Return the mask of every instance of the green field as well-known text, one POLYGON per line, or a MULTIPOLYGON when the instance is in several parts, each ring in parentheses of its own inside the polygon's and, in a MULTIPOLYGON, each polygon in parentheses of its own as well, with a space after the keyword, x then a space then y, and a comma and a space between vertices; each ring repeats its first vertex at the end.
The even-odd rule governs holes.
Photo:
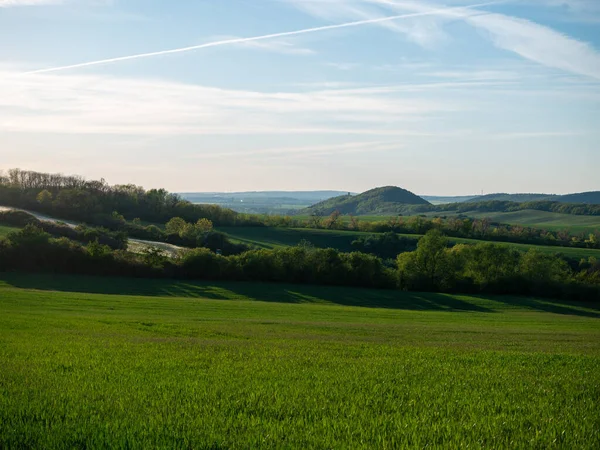
POLYGON ((270 249, 291 246, 295 246, 303 240, 311 242, 315 247, 326 248, 335 248, 344 252, 349 252, 353 250, 351 244, 355 240, 362 236, 368 236, 374 233, 352 232, 346 231, 300 228, 256 227, 220 227, 219 230, 224 232, 230 236, 234 241, 240 242, 262 248, 270 249))
POLYGON ((354 289, 234 283, 225 284, 0 274, 0 448, 435 448, 598 448, 600 444, 600 306, 508 297, 488 298, 354 289))
MULTIPOLYGON (((591 232, 596 230, 600 230, 600 216, 588 216, 564 214, 534 210, 525 210, 513 212, 481 212, 471 211, 459 214, 472 218, 490 218, 492 221, 505 224, 517 224, 554 231, 567 229, 574 233, 585 232, 591 232)), ((389 220, 390 216, 357 216, 359 220, 367 222, 379 222, 389 220)), ((458 213, 452 212, 434 212, 422 214, 429 217, 452 217, 458 215, 458 213)), ((293 216, 299 220, 308 220, 310 216, 293 216)), ((343 216, 344 222, 349 222, 349 216, 343 216)))
MULTIPOLYGON (((490 218, 492 221, 507 224, 517 224, 554 231, 567 229, 574 233, 585 232, 591 232, 596 230, 600 230, 600 216, 586 216, 563 214, 533 210, 524 210, 522 211, 499 213, 487 213, 469 212, 464 214, 473 218, 490 218)), ((433 215, 447 215, 442 212, 433 215)), ((447 214, 448 218, 454 214, 447 214)))
MULTIPOLYGON (((295 246, 303 240, 311 242, 314 246, 324 248, 335 248, 344 252, 353 251, 351 243, 362 236, 372 235, 374 233, 368 233, 349 231, 294 228, 241 227, 223 227, 219 229, 226 233, 236 242, 241 242, 261 248, 270 249, 289 246, 295 246)), ((527 251, 532 248, 536 249, 544 253, 551 254, 561 253, 568 257, 579 259, 593 257, 600 259, 600 249, 586 249, 550 246, 495 242, 500 245, 506 245, 522 251, 527 251)), ((449 238, 450 242, 455 243, 475 244, 483 242, 479 240, 459 238, 449 238)), ((403 234, 399 236, 417 239, 422 236, 414 235, 403 234)))

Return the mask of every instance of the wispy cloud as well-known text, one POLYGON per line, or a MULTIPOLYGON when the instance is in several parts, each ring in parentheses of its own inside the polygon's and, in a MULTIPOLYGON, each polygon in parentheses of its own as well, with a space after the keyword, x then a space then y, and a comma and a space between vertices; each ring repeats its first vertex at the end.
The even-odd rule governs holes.
MULTIPOLYGON (((471 25, 488 33, 493 43, 498 47, 516 53, 522 57, 548 67, 556 68, 586 76, 600 79, 600 53, 589 44, 572 38, 547 27, 528 20, 497 13, 487 13, 480 11, 470 12, 466 14, 459 10, 455 9, 442 13, 449 16, 462 19, 471 25)), ((367 0, 386 4, 397 7, 393 10, 405 10, 408 6, 411 10, 422 12, 435 7, 435 5, 411 1, 375 0, 367 0)))
MULTIPOLYGON (((295 55, 313 55, 317 53, 309 48, 299 46, 290 40, 282 39, 273 39, 275 40, 257 41, 244 41, 237 44, 233 44, 233 46, 241 48, 252 49, 282 54, 295 55)), ((209 40, 214 41, 220 41, 239 40, 243 38, 236 36, 214 36, 209 40)))
POLYGON ((600 79, 600 54, 590 45, 572 38, 546 27, 527 20, 507 16, 500 14, 487 14, 466 18, 469 23, 490 33, 492 40, 497 47, 511 51, 525 58, 546 66, 594 78, 600 79))
MULTIPOLYGON (((436 10, 432 9, 423 12, 419 12, 382 17, 378 17, 332 25, 309 28, 293 31, 277 33, 245 38, 237 38, 218 41, 197 45, 168 50, 144 53, 126 56, 93 61, 82 63, 44 69, 28 72, 28 74, 53 72, 99 65, 115 63, 125 61, 179 53, 184 53, 202 49, 230 45, 237 45, 252 42, 264 41, 273 39, 314 33, 332 30, 362 26, 372 24, 377 24, 411 18, 418 17, 443 14, 456 8, 445 7, 436 10)), ((473 8, 483 5, 497 2, 489 2, 472 5, 473 8)))
POLYGON ((349 71, 359 67, 360 65, 357 63, 332 62, 328 62, 324 65, 343 71, 349 71))
MULTIPOLYGON (((287 0, 297 8, 314 17, 331 21, 363 19, 362 20, 376 19, 387 16, 391 13, 387 6, 364 0, 326 0, 322 1, 304 0, 287 0)), ((380 22, 376 24, 390 31, 404 35, 410 40, 426 48, 431 48, 446 40, 447 36, 440 25, 440 21, 448 20, 447 16, 440 14, 423 16, 412 16, 401 22, 380 22)), ((400 8, 397 12, 409 13, 414 12, 407 9, 401 12, 400 8)), ((444 9, 441 5, 438 10, 444 9)))
MULTIPOLYGON (((91 75, 71 75, 39 74, 24 76, 14 70, 0 72, 0 130, 27 132, 159 134, 264 134, 300 133, 365 134, 407 134, 400 125, 409 125, 420 118, 458 110, 458 106, 449 101, 404 97, 393 94, 396 88, 310 90, 305 92, 283 92, 269 93, 218 88, 136 78, 119 78, 91 75), (385 128, 388 123, 397 124, 393 130, 385 128)), ((413 129, 407 133, 419 133, 413 129)))
MULTIPOLYGON (((436 35, 440 36, 444 33, 443 26, 449 20, 459 19, 482 31, 498 48, 510 51, 522 57, 548 67, 564 70, 572 73, 600 79, 600 53, 588 43, 577 40, 550 28, 525 19, 497 13, 490 13, 477 9, 478 5, 441 9, 437 4, 423 1, 405 0, 338 0, 322 2, 316 2, 304 0, 289 0, 297 7, 316 16, 323 17, 331 17, 336 14, 346 17, 375 17, 386 14, 410 11, 414 13, 437 12, 429 17, 416 17, 412 19, 417 24, 413 31, 397 27, 396 23, 385 25, 393 31, 404 33, 416 41, 414 30, 427 30, 429 34, 423 35, 423 45, 436 35), (426 19, 430 21, 427 28, 420 21, 426 19), (379 10, 369 9, 375 5, 379 10)), ((579 12, 600 10, 600 1, 588 2, 584 0, 543 0, 546 6, 555 6, 562 5, 579 12)))
POLYGON ((494 81, 494 80, 505 81, 512 81, 521 78, 520 74, 512 71, 504 70, 480 70, 476 69, 466 70, 454 70, 451 68, 448 70, 442 70, 426 72, 423 72, 422 75, 435 78, 441 78, 463 80, 494 81))
POLYGON ((250 158, 255 159, 256 156, 260 156, 261 160, 285 158, 285 159, 298 158, 305 159, 309 157, 316 157, 330 155, 355 153, 376 152, 400 149, 404 146, 398 142, 375 141, 359 142, 354 141, 337 144, 314 145, 295 147, 281 147, 263 148, 255 150, 250 150, 230 152, 220 152, 207 155, 204 154, 195 156, 194 159, 206 159, 207 157, 217 159, 225 159, 233 157, 240 158, 250 158))

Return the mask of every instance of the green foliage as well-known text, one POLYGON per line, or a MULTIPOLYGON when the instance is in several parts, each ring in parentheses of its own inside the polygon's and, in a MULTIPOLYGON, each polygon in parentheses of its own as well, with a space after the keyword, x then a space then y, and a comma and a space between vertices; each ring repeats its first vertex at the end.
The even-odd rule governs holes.
POLYGON ((98 240, 90 242, 87 246, 87 250, 89 254, 92 258, 99 259, 107 258, 111 256, 111 248, 105 245, 101 245, 98 240))
POLYGON ((165 231, 169 234, 176 234, 183 238, 182 234, 187 224, 185 220, 179 217, 172 217, 165 225, 165 231))
MULTIPOLYGON (((402 251, 413 251, 416 247, 416 243, 421 236, 413 232, 400 234, 388 230, 392 229, 396 230, 400 227, 383 222, 379 226, 366 228, 365 225, 372 225, 367 222, 360 222, 361 229, 369 231, 330 230, 307 228, 232 227, 224 227, 218 228, 227 234, 232 241, 246 244, 254 247, 270 249, 296 245, 303 240, 311 242, 315 247, 328 248, 334 248, 343 252, 360 251, 375 254, 383 258, 394 258, 400 252, 396 252, 394 246, 387 249, 377 243, 377 241, 387 242, 383 234, 397 235, 401 242, 395 244, 390 240, 389 245, 397 245, 400 249, 406 242, 406 248, 402 251), (373 245, 367 245, 367 240, 372 240, 373 245), (390 256, 388 251, 396 253, 390 256)), ((561 254, 565 257, 579 259, 594 256, 600 257, 600 250, 596 249, 518 243, 502 240, 497 242, 501 245, 525 252, 532 248, 551 255, 561 254)), ((449 235, 449 240, 452 245, 463 244, 473 245, 482 242, 481 240, 456 237, 452 237, 444 227, 443 232, 449 235)), ((469 222, 469 230, 473 223, 469 222)))
POLYGON ((597 304, 585 306, 510 297, 491 298, 338 288, 232 283, 196 283, 186 282, 1 274, 0 279, 0 448, 309 448, 599 448, 597 399, 600 394, 600 339, 597 304), (130 295, 88 294, 85 290, 122 292, 130 295), (74 290, 75 285, 84 292, 56 292, 52 290, 74 290))
POLYGON ((490 194, 473 198, 467 201, 470 202, 508 201, 521 203, 526 202, 547 201, 565 203, 570 203, 591 204, 600 205, 600 191, 564 195, 532 194, 490 194))
POLYGON ((21 230, 11 233, 7 236, 7 240, 14 246, 26 250, 36 250, 39 248, 43 247, 49 243, 50 234, 45 232, 39 227, 30 224, 26 226, 21 230))
POLYGON ((393 232, 386 232, 388 233, 374 234, 360 237, 352 242, 353 249, 365 253, 373 254, 384 259, 394 259, 401 253, 415 250, 417 245, 418 240, 414 238, 403 237, 393 232))
MULTIPOLYGON (((460 213, 479 212, 510 212, 526 210, 534 210, 552 212, 563 214, 598 216, 600 215, 600 203, 596 204, 570 203, 562 203, 558 201, 545 200, 531 201, 519 203, 511 201, 502 201, 498 200, 482 201, 478 199, 477 201, 454 204, 440 205, 431 208, 429 211, 444 212, 455 211, 460 213)), ((420 210, 425 212, 425 209, 420 210)))
POLYGON ((7 211, 0 211, 0 224, 12 226, 17 227, 24 227, 29 224, 40 226, 41 222, 36 218, 30 214, 26 212, 17 210, 9 210, 7 211))
POLYGON ((398 255, 397 261, 400 284, 403 287, 413 290, 441 290, 446 289, 451 282, 450 280, 453 276, 453 272, 450 268, 450 261, 448 249, 448 239, 438 230, 431 230, 424 237, 420 239, 416 251, 398 255))
POLYGON ((45 189, 41 191, 40 191, 36 198, 37 202, 44 206, 48 206, 52 204, 53 197, 52 193, 45 189))
POLYGON ((316 214, 320 216, 327 216, 337 211, 342 214, 364 215, 367 214, 389 214, 401 211, 405 205, 430 205, 427 201, 404 189, 396 187, 383 187, 370 190, 359 195, 353 196, 340 196, 329 199, 301 211, 300 214, 316 214))
POLYGON ((437 230, 433 230, 420 240, 417 250, 413 252, 400 254, 397 259, 399 286, 411 290, 457 291, 499 293, 513 293, 532 294, 542 296, 573 298, 578 295, 596 297, 600 296, 600 287, 594 271, 587 274, 573 272, 563 259, 532 249, 525 253, 519 252, 506 247, 492 244, 462 245, 447 249, 447 241, 437 230), (577 284, 583 280, 588 287, 577 284))
POLYGON ((197 221, 195 225, 195 230, 199 233, 207 233, 212 231, 213 229, 213 223, 209 219, 203 218, 197 221))
MULTIPOLYGON (((214 279, 304 283, 312 284, 393 288, 398 284, 401 289, 418 290, 528 294, 561 298, 600 298, 600 287, 596 271, 582 266, 576 273, 559 258, 532 251, 525 254, 508 252, 509 256, 516 255, 513 271, 500 278, 497 272, 507 265, 506 248, 487 245, 448 247, 448 240, 437 230, 432 230, 420 240, 416 251, 399 254, 397 261, 397 271, 385 265, 379 257, 358 252, 342 253, 332 248, 324 249, 305 245, 271 250, 253 250, 232 256, 216 255, 207 249, 187 252, 171 260, 159 253, 150 251, 138 255, 117 251, 111 251, 99 244, 92 244, 87 251, 67 238, 62 241, 49 239, 49 235, 31 225, 22 231, 8 235, 8 245, 0 246, 0 270, 50 271, 60 273, 116 274, 141 277, 183 277, 197 279, 214 279)), ((218 238, 223 236, 214 232, 209 234, 218 238)))
POLYGON ((0 205, 12 206, 46 213, 57 217, 87 222, 106 226, 109 222, 122 224, 125 219, 138 218, 145 221, 165 223, 172 217, 181 217, 188 222, 195 223, 200 219, 205 218, 219 225, 232 225, 240 221, 247 224, 254 223, 254 219, 214 205, 195 205, 183 200, 179 196, 160 189, 145 190, 140 187, 132 185, 108 186, 104 180, 89 181, 77 176, 68 176, 11 169, 6 177, 0 178, 0 205))

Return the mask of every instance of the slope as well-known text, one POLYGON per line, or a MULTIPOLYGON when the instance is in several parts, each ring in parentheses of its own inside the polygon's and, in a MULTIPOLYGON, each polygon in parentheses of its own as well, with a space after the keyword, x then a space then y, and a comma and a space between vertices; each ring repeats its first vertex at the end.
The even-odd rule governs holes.
POLYGON ((564 195, 542 194, 526 194, 520 193, 516 194, 500 193, 490 194, 474 198, 466 201, 466 203, 497 201, 526 202, 545 200, 563 203, 599 204, 600 204, 600 191, 590 191, 592 192, 587 192, 564 195))
POLYGON ((300 212, 300 214, 307 214, 328 215, 337 210, 342 214, 348 214, 359 215, 372 214, 376 215, 383 214, 393 214, 398 212, 402 209, 402 205, 429 205, 429 202, 409 191, 398 187, 390 186, 372 189, 356 196, 347 195, 336 197, 316 204, 300 212))

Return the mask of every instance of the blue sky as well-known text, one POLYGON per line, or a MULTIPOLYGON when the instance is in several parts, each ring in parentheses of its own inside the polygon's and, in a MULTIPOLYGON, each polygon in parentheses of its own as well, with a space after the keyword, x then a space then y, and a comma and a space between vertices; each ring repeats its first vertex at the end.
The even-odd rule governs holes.
POLYGON ((0 159, 0 171, 13 167, 67 173, 177 191, 219 191, 333 189, 360 191, 383 185, 398 185, 421 194, 457 195, 484 192, 541 192, 564 193, 600 189, 600 0, 519 0, 475 5, 465 1, 363 0, 0 0, 0 159))

